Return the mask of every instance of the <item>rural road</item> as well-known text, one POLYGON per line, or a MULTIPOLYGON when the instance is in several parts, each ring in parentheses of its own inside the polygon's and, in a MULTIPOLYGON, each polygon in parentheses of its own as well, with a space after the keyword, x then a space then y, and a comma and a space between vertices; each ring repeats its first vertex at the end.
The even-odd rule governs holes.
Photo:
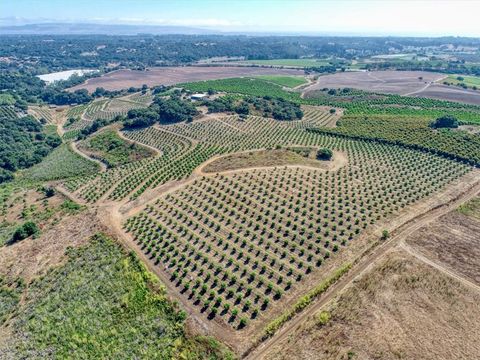
POLYGON ((430 87, 430 86, 439 81, 441 81, 447 78, 447 76, 445 76, 437 80, 428 82, 427 84, 420 89, 410 92, 404 94, 401 96, 409 96, 420 93, 424 91, 430 87))
MULTIPOLYGON (((329 289, 323 297, 311 306, 288 322, 274 336, 262 343, 256 348, 251 351, 244 354, 243 358, 248 360, 261 359, 265 357, 270 349, 272 347, 284 340, 300 325, 312 315, 317 312, 351 284, 356 279, 371 269, 378 260, 394 247, 400 245, 410 235, 427 224, 441 216, 455 209, 462 204, 472 199, 480 193, 480 180, 464 192, 449 202, 434 208, 403 224, 393 232, 395 234, 390 239, 373 249, 371 253, 362 258, 358 262, 347 275, 343 277, 329 289)), ((420 260, 459 280, 459 276, 422 256, 420 260)), ((419 258, 418 254, 411 254, 419 258)), ((462 278, 464 285, 466 280, 462 278)))

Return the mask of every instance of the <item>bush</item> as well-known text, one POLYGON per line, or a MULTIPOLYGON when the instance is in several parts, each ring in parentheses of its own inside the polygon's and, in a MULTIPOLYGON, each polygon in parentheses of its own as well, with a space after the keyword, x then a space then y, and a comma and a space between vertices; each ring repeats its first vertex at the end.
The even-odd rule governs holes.
POLYGON ((47 198, 49 198, 55 195, 55 189, 51 187, 44 187, 43 190, 44 193, 47 198))
POLYGON ((329 312, 327 311, 321 311, 317 316, 316 320, 317 325, 322 326, 326 324, 330 320, 331 316, 329 312))
POLYGON ((389 230, 383 230, 382 233, 381 239, 384 240, 388 239, 390 235, 388 231, 389 230))
POLYGON ((322 148, 317 151, 317 155, 316 156, 317 160, 331 160, 333 153, 330 149, 324 148, 322 148))
POLYGON ((430 127, 435 128, 458 128, 459 124, 458 125, 458 121, 454 116, 450 115, 446 115, 439 117, 434 121, 430 124, 430 127))
POLYGON ((15 231, 12 236, 11 243, 15 243, 16 242, 24 239, 30 236, 38 234, 39 230, 38 226, 33 222, 29 221, 18 227, 15 231))

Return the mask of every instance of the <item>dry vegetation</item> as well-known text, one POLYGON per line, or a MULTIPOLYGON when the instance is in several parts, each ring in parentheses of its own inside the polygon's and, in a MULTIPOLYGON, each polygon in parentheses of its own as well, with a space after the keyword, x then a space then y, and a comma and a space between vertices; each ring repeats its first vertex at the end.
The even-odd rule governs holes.
POLYGON ((369 272, 363 276, 350 287, 327 309, 317 314, 286 340, 271 349, 266 359, 433 359, 475 359, 480 351, 478 336, 480 332, 480 309, 477 304, 480 300, 480 294, 466 287, 401 251, 393 251, 369 272))
POLYGON ((344 156, 337 153, 331 161, 320 161, 315 159, 315 150, 310 148, 294 148, 290 149, 280 149, 270 150, 250 151, 227 155, 208 162, 201 170, 206 173, 214 173, 240 169, 247 169, 267 167, 291 166, 295 166, 315 168, 327 170, 331 168, 337 160, 343 164, 344 156))
POLYGON ((480 284, 480 265, 479 261, 480 257, 480 199, 478 198, 462 206, 458 211, 447 214, 416 232, 412 236, 407 239, 407 243, 437 263, 441 264, 461 275, 480 284))
POLYGON ((77 247, 86 243, 90 237, 99 231, 105 231, 106 229, 100 226, 97 218, 91 212, 83 212, 74 216, 68 216, 53 227, 43 233, 37 239, 29 238, 11 245, 0 248, 0 275, 11 279, 22 278, 28 282, 36 276, 43 274, 50 268, 61 263, 65 257, 65 252, 68 247, 77 247))

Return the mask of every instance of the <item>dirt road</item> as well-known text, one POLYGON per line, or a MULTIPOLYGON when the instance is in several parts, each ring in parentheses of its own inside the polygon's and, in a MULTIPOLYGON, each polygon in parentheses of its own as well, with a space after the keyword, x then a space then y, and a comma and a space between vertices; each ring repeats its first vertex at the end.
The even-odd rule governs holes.
POLYGON ((77 144, 76 142, 71 142, 71 149, 78 154, 84 158, 91 161, 95 162, 100 165, 101 172, 102 172, 106 171, 107 167, 107 165, 101 161, 87 155, 78 149, 77 144))

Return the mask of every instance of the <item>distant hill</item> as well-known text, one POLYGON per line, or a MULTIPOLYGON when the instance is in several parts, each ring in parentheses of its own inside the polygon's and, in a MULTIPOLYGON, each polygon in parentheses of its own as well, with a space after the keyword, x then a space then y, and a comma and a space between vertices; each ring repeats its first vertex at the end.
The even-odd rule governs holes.
POLYGON ((119 35, 154 34, 187 34, 191 35, 196 34, 213 34, 219 31, 197 28, 178 26, 135 25, 111 24, 75 23, 40 23, 36 24, 31 24, 8 26, 0 26, 0 35, 15 34, 58 35, 87 35, 96 34, 119 35))

